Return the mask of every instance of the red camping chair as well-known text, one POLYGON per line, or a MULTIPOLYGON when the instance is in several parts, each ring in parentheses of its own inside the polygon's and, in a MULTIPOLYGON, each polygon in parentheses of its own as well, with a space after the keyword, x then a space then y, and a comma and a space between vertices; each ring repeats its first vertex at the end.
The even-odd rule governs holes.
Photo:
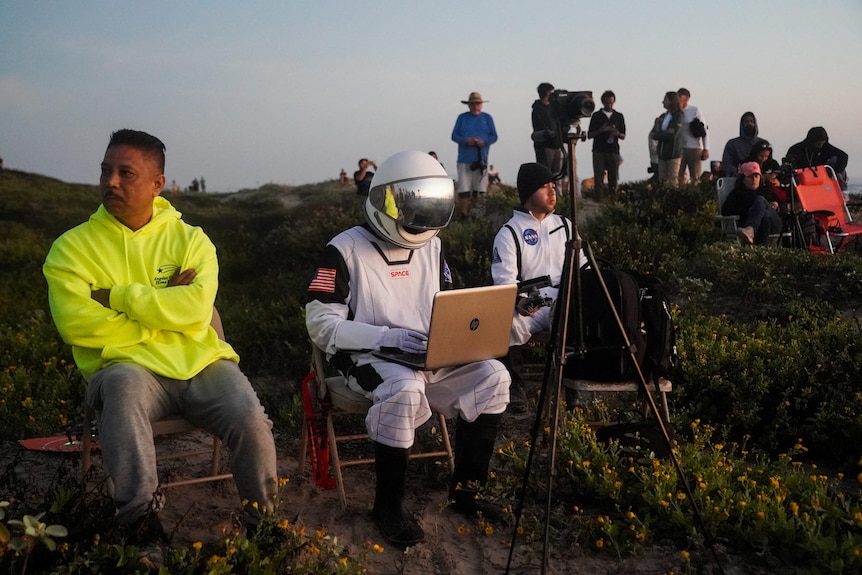
POLYGON ((794 172, 794 188, 799 205, 803 211, 811 214, 815 222, 818 241, 826 249, 833 254, 845 248, 862 233, 862 224, 852 221, 844 196, 831 166, 824 165, 799 169, 794 172))

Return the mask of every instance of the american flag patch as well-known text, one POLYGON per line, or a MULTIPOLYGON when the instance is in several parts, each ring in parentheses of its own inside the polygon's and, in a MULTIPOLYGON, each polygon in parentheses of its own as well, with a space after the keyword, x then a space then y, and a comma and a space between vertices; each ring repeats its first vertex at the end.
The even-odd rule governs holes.
POLYGON ((318 268, 314 278, 311 282, 308 289, 310 291, 316 291, 330 293, 335 293, 335 286, 336 270, 329 268, 318 268))

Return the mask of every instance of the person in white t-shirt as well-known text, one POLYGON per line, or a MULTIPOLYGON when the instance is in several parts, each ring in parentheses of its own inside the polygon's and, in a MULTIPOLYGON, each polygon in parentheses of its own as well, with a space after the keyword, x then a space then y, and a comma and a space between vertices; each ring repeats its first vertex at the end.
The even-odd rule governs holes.
POLYGON ((695 106, 689 105, 690 91, 685 88, 680 88, 677 92, 680 99, 680 103, 684 116, 684 122, 682 130, 683 142, 683 154, 679 169, 679 185, 686 183, 686 169, 688 169, 688 182, 698 182, 702 172, 702 162, 706 161, 709 157, 708 128, 699 109, 695 106), (697 118, 703 125, 704 131, 702 136, 697 136, 692 133, 691 122, 697 118))

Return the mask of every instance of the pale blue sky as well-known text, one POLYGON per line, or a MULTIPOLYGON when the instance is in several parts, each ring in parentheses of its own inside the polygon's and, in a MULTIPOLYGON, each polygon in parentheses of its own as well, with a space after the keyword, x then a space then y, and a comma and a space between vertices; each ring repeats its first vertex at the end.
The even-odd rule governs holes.
MULTIPOLYGON (((491 149, 491 158, 505 182, 513 183, 519 164, 532 160, 530 110, 539 82, 548 81, 560 89, 616 92, 616 108, 626 116, 628 137, 622 144, 622 181, 647 178, 647 135, 666 91, 686 86, 710 125, 711 156, 719 160, 726 140, 737 135, 740 116, 749 109, 757 115, 761 135, 772 142, 778 159, 813 126, 824 125, 833 143, 850 154, 849 172, 853 185, 862 182, 862 17, 861 0, 579 1, 353 1, 90 1, 0 0, 0 154, 8 167, 84 183, 97 183, 100 162, 111 131, 125 126, 157 134, 167 144, 167 178, 185 186, 202 174, 210 191, 231 191, 264 183, 303 184, 335 178, 342 167, 351 175, 360 156, 379 161, 402 149, 434 150, 454 175, 456 148, 450 137, 456 116, 467 109, 460 102, 473 90, 482 92, 501 138, 491 149)), ((577 144, 580 178, 592 176, 589 142, 577 144)))

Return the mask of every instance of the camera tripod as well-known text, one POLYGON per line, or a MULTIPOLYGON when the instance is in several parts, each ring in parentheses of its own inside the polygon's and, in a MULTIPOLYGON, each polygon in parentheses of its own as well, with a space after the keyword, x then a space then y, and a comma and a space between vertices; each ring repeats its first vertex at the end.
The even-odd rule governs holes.
MULTIPOLYGON (((582 291, 582 273, 588 272, 577 267, 579 251, 583 251, 612 312, 634 368, 649 411, 653 414, 688 499, 691 503, 697 523, 708 542, 710 538, 675 453, 666 422, 660 413, 636 357, 636 350, 628 336, 588 242, 583 242, 578 232, 577 215, 575 143, 579 136, 575 134, 568 134, 567 141, 568 194, 573 234, 566 246, 565 259, 548 342, 542 384, 530 439, 530 448, 517 505, 509 554, 505 574, 509 573, 536 448, 538 435, 542 425, 544 409, 550 392, 549 416, 549 447, 550 451, 547 487, 541 574, 546 575, 549 556, 550 519, 553 483, 556 477, 556 445, 563 389, 564 369, 573 354, 585 352, 582 291), (575 326, 569 326, 571 311, 574 311, 575 326), (553 389, 549 389, 553 374, 553 389)), ((710 545, 720 572, 724 573, 714 548, 710 545)))

